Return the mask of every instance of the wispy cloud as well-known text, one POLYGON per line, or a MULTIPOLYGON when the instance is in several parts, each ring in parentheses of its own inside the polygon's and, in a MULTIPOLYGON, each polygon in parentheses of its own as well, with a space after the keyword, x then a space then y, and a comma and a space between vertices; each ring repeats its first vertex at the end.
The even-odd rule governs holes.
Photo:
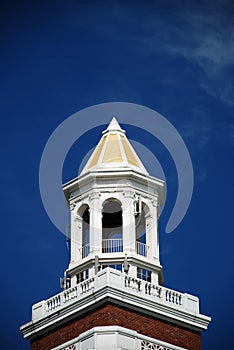
POLYGON ((195 13, 188 12, 184 21, 185 28, 187 28, 191 43, 191 46, 185 45, 178 45, 171 48, 175 50, 182 55, 191 59, 198 63, 210 75, 216 75, 223 67, 234 63, 234 22, 230 21, 228 17, 224 18, 218 13, 213 14, 195 13))
POLYGON ((181 56, 188 60, 192 63, 198 65, 202 70, 204 75, 200 80, 200 87, 204 89, 208 94, 230 104, 234 104, 234 87, 233 80, 229 78, 234 68, 234 21, 230 20, 230 16, 225 17, 223 14, 215 13, 208 14, 187 12, 183 22, 183 26, 189 38, 189 42, 183 39, 184 34, 177 30, 176 33, 180 36, 180 40, 167 44, 165 48, 169 54, 181 56))
POLYGON ((142 55, 162 54, 169 57, 181 57, 200 69, 200 73, 197 79, 197 85, 209 95, 229 104, 234 104, 234 83, 230 77, 234 74, 234 32, 233 7, 230 0, 210 0, 191 2, 162 2, 158 1, 157 4, 145 4, 136 2, 136 6, 131 6, 127 3, 112 0, 109 5, 88 6, 79 8, 79 16, 74 15, 70 20, 72 26, 77 25, 108 39, 121 40, 128 38, 132 52, 142 55))
POLYGON ((234 20, 225 1, 205 1, 202 6, 194 8, 188 6, 174 13, 174 17, 167 15, 162 16, 156 13, 149 14, 147 23, 141 22, 143 36, 137 38, 144 43, 144 54, 156 52, 163 52, 171 56, 182 57, 201 69, 197 83, 204 91, 211 96, 219 99, 228 104, 234 104, 234 83, 232 77, 234 73, 234 20))

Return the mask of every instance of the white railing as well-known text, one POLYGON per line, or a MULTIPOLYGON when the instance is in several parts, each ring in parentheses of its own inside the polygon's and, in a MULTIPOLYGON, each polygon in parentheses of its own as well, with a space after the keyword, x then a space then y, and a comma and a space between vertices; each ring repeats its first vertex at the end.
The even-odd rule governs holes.
POLYGON ((61 305, 61 295, 57 295, 47 301, 46 307, 46 311, 48 311, 48 312, 55 309, 61 305))
POLYGON ((148 248, 149 248, 147 244, 139 242, 140 241, 136 241, 136 251, 138 255, 141 255, 147 257, 148 248))
POLYGON ((143 294, 156 297, 156 298, 161 299, 165 302, 171 303, 176 305, 181 306, 183 302, 183 294, 158 285, 155 285, 151 283, 135 278, 129 276, 125 276, 125 282, 124 284, 126 288, 130 288, 137 291, 142 293, 143 294))
POLYGON ((199 303, 198 298, 188 294, 184 294, 149 282, 138 278, 132 277, 109 267, 98 272, 95 276, 84 281, 72 287, 67 289, 47 300, 38 303, 33 306, 33 321, 60 309, 75 302, 79 302, 83 303, 81 300, 92 295, 98 294, 101 289, 103 294, 103 289, 114 286, 113 293, 115 296, 115 290, 119 292, 124 292, 126 297, 127 295, 132 296, 137 294, 140 303, 145 299, 152 303, 152 307, 154 302, 166 305, 171 305, 181 310, 185 310, 194 314, 199 313, 199 303))
POLYGON ((82 295, 91 291, 94 289, 94 278, 90 278, 79 284, 80 288, 80 295, 82 295))
POLYGON ((68 302, 73 299, 76 298, 77 298, 77 286, 76 286, 72 288, 70 288, 66 290, 62 293, 63 295, 63 301, 64 303, 68 302))
POLYGON ((89 243, 87 244, 82 246, 82 248, 80 248, 80 254, 81 252, 82 259, 88 256, 90 252, 90 245, 89 243))
POLYGON ((102 253, 110 253, 123 252, 123 239, 119 239, 115 238, 117 239, 103 239, 102 242, 102 253))
POLYGON ((165 297, 166 301, 173 303, 173 304, 182 305, 182 294, 172 290, 168 289, 166 289, 165 292, 165 297))
POLYGON ((59 308, 65 304, 69 303, 86 293, 87 293, 91 292, 94 288, 94 278, 91 278, 87 280, 74 287, 68 289, 47 300, 46 303, 46 311, 49 312, 58 308, 59 308))
POLYGON ((125 276, 125 287, 126 287, 130 288, 134 290, 141 291, 142 289, 142 280, 128 276, 125 276))

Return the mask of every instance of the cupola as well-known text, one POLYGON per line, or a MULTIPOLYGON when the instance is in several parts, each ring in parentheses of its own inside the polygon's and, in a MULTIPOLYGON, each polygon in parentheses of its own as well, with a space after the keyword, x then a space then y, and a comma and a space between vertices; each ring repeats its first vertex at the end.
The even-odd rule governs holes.
POLYGON ((63 186, 64 192, 68 203, 71 209, 71 259, 67 273, 73 285, 85 279, 93 276, 101 269, 111 267, 124 272, 135 278, 139 278, 158 284, 163 283, 162 269, 159 256, 158 221, 160 213, 160 208, 164 203, 165 199, 164 188, 164 181, 150 176, 144 166, 136 152, 127 138, 126 133, 114 117, 100 139, 100 140, 80 175, 63 186))

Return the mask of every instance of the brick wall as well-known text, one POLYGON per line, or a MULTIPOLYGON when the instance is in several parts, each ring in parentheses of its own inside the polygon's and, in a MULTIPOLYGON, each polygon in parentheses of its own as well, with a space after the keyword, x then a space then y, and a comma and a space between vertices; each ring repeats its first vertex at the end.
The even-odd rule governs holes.
POLYGON ((189 350, 201 350, 201 338, 200 333, 162 321, 152 317, 140 314, 135 311, 127 309, 111 304, 106 304, 99 308, 90 312, 79 318, 78 318, 71 322, 64 325, 37 339, 32 340, 30 350, 48 350, 74 338, 85 331, 94 327, 95 326, 108 326, 113 325, 120 326, 134 330, 141 334, 183 347, 189 350))

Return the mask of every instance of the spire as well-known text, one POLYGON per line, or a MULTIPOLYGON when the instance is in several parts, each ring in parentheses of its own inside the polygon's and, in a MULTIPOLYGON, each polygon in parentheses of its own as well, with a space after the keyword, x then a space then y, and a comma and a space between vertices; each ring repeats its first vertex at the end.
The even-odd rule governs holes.
POLYGON ((121 127, 114 116, 111 121, 106 130, 102 132, 103 135, 84 168, 81 174, 82 175, 88 171, 113 170, 123 170, 129 168, 136 171, 146 174, 148 173, 126 136, 126 132, 121 127))
POLYGON ((103 135, 107 133, 108 132, 113 132, 115 131, 118 132, 116 131, 120 132, 125 133, 125 130, 122 129, 119 124, 116 118, 114 117, 113 117, 110 123, 107 128, 107 129, 102 132, 103 135))

